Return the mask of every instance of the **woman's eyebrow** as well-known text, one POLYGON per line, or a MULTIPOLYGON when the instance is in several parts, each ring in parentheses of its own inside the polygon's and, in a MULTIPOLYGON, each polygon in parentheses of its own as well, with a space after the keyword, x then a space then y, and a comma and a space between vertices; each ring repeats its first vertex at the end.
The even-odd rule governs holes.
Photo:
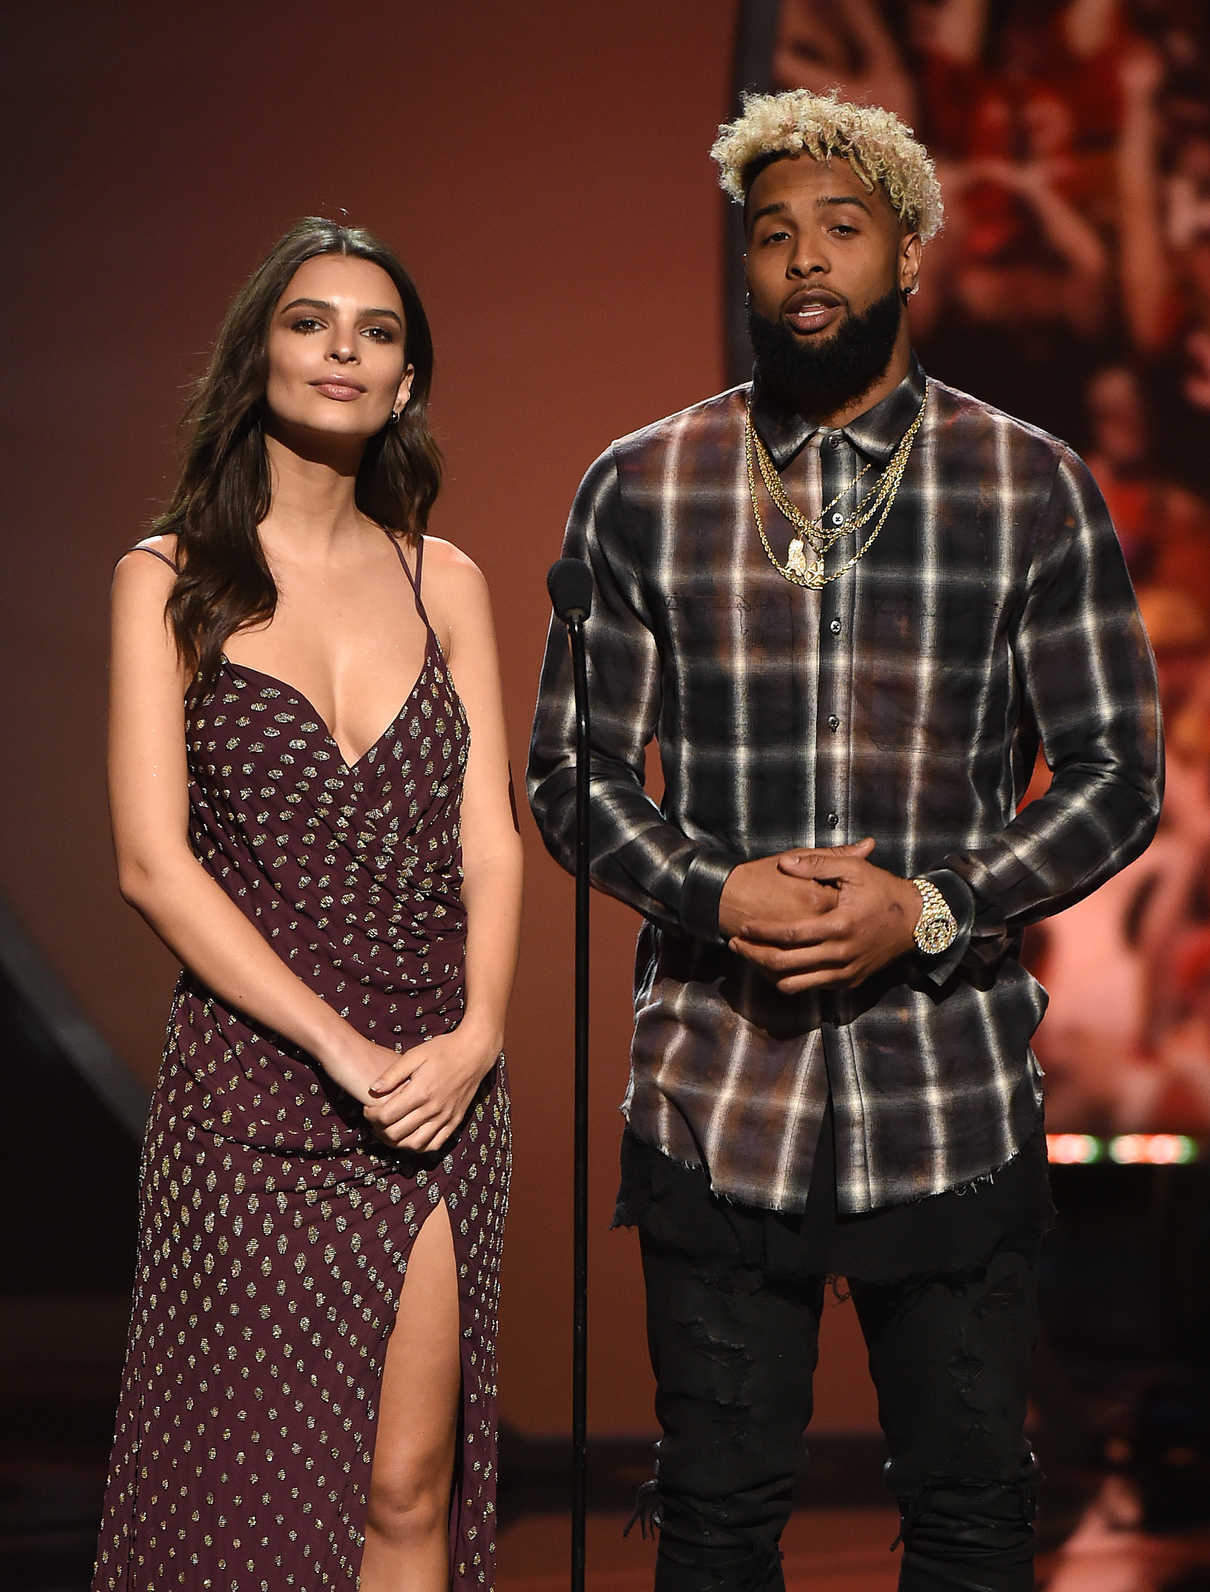
MULTIPOLYGON (((304 306, 332 312, 334 308, 331 302, 312 298, 300 297, 285 305, 280 313, 285 313, 297 306, 304 306)), ((402 320, 398 313, 387 307, 367 307, 358 312, 359 318, 389 317, 402 327, 402 320)))

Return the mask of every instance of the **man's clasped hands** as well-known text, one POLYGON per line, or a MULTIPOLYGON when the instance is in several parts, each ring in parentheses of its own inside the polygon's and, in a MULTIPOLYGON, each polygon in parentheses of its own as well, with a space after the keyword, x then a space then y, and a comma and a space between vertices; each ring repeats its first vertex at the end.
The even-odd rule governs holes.
POLYGON ((782 993, 792 994, 816 987, 858 985, 884 965, 914 948, 913 932, 923 906, 916 885, 869 862, 876 842, 868 837, 857 843, 828 848, 796 849, 738 865, 727 878, 720 901, 719 928, 732 950, 754 963, 782 993))

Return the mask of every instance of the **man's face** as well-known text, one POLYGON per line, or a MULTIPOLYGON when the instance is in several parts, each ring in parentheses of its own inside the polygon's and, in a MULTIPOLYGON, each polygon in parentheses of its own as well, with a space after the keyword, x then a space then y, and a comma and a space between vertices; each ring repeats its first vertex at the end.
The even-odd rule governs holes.
POLYGON ((919 269, 920 243, 916 234, 903 234, 897 217, 879 186, 869 193, 847 162, 837 158, 822 163, 805 154, 777 159, 759 173, 748 192, 746 278, 754 309, 767 320, 784 324, 804 344, 832 336, 846 317, 861 314, 892 291, 898 292, 914 284, 919 269))
POLYGON ((886 369, 900 341, 906 346, 906 325, 901 323, 901 293, 916 282, 921 246, 916 234, 906 234, 880 187, 869 193, 845 160, 817 161, 806 154, 776 160, 759 173, 748 192, 746 278, 750 295, 749 321, 759 369, 784 389, 799 389, 802 408, 844 404, 864 393, 886 369))

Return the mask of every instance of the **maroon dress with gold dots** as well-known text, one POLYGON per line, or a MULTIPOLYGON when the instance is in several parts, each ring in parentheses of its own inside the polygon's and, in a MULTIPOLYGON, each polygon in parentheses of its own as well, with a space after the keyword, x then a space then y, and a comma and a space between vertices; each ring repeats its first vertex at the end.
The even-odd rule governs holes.
MULTIPOLYGON (((155 1592, 168 1588, 258 1592, 357 1586, 384 1358, 412 1246, 426 1217, 444 1201, 453 1233, 461 1317, 461 1409, 450 1526, 451 1586, 459 1592, 493 1585, 497 1459, 496 1337, 500 1254, 511 1164, 508 1107, 502 1057, 485 1080, 458 1131, 433 1156, 390 1151, 369 1134, 358 1107, 304 1052, 225 1004, 186 970, 175 993, 142 1159, 140 1233, 131 1324, 92 1592, 155 1592)), ((421 541, 414 580, 395 542, 428 634, 424 662, 412 691, 382 736, 350 766, 308 699, 279 679, 224 660, 213 687, 187 711, 191 846, 198 859, 295 973, 369 1039, 399 1051, 457 1027, 463 1009, 465 936, 459 822, 468 722, 420 598, 421 541)))

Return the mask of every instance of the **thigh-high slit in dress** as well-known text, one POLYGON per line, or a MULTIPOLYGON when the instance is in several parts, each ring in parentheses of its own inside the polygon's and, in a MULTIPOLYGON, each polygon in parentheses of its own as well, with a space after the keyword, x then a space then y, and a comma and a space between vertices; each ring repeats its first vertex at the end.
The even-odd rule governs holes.
MULTIPOLYGON (((303 1052, 227 1005, 185 971, 176 989, 142 1157, 139 1241, 133 1307, 92 1592, 156 1592, 167 1587, 242 1592, 355 1588, 359 1576, 384 1358, 412 1246, 426 1217, 443 1201, 453 1234, 460 1310, 461 1402, 450 1525, 453 1592, 493 1586, 497 1457, 496 1343, 500 1253, 510 1174, 510 1134, 503 1057, 493 1066, 458 1130, 435 1155, 394 1152, 369 1134, 358 1106, 303 1052)), ((459 820, 468 722, 420 598, 421 544, 414 578, 396 544, 428 634, 424 663, 406 702, 373 746, 348 766, 313 705, 283 681, 225 659, 211 689, 187 709, 190 836, 195 855, 294 972, 370 1040, 399 1051, 457 1027, 463 1009, 465 936, 459 820)))

